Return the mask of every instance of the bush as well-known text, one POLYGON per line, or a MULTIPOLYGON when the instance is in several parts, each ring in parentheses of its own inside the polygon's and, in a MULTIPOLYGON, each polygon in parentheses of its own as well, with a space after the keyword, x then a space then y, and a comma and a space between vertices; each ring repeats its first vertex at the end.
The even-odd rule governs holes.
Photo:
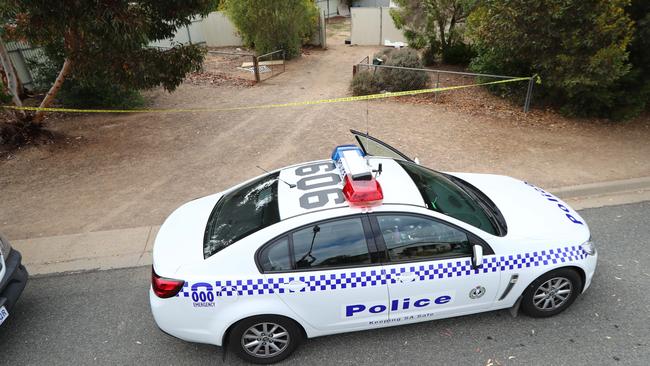
MULTIPOLYGON (((70 108, 116 108, 129 109, 141 107, 145 104, 144 97, 135 89, 128 89, 112 81, 109 75, 98 70, 94 75, 83 78, 73 75, 70 76, 65 80, 61 89, 57 95, 57 99, 62 106, 70 108)), ((40 91, 47 91, 54 81, 62 65, 62 60, 54 61, 48 58, 47 61, 38 63, 34 61, 30 61, 30 67, 34 72, 36 88, 40 91)), ((57 54, 51 57, 57 59, 57 54)))
POLYGON ((73 78, 65 81, 58 97, 62 105, 66 107, 85 108, 114 108, 131 109, 141 107, 145 104, 144 98, 137 90, 127 89, 117 86, 111 82, 100 78, 93 80, 77 80, 73 78))
POLYGON ((362 71, 356 73, 352 80, 351 87, 352 92, 355 96, 375 94, 379 93, 381 90, 381 85, 379 79, 376 74, 371 71, 362 71))
POLYGON ((444 63, 458 65, 468 65, 476 55, 476 52, 472 46, 462 42, 458 42, 442 50, 442 58, 444 63))
POLYGON ((271 1, 245 0, 226 0, 223 4, 226 13, 240 32, 246 45, 254 48, 259 55, 281 49, 285 49, 287 58, 299 56, 302 44, 308 40, 315 28, 318 21, 318 9, 313 0, 293 0, 271 1))
POLYGON ((435 65, 437 61, 436 58, 436 51, 430 47, 426 47, 422 54, 422 59, 425 66, 431 66, 435 65))
MULTIPOLYGON (((429 77, 426 71, 409 70, 385 68, 377 68, 373 71, 366 71, 358 72, 354 77, 351 84, 351 88, 354 95, 365 95, 377 93, 385 90, 391 92, 414 90, 426 88, 429 82, 429 77)), ((416 50, 410 49, 399 49, 387 48, 375 54, 373 58, 378 58, 383 61, 383 65, 416 68, 424 68, 416 50)))
MULTIPOLYGON (((478 55, 471 63, 471 67, 475 72, 521 76, 539 74, 543 84, 535 89, 534 101, 555 105, 565 114, 583 116, 595 115, 610 116, 617 110, 622 95, 619 83, 630 71, 627 48, 630 44, 633 32, 633 23, 624 10, 626 0, 594 1, 570 0, 566 1, 546 0, 531 2, 527 0, 493 0, 484 2, 470 15, 469 23, 470 35, 475 42, 478 55)), ((512 83, 496 88, 501 92, 524 88, 524 83, 512 83)))
MULTIPOLYGON (((381 88, 391 92, 422 89, 426 88, 429 82, 429 75, 423 71, 383 68, 379 68, 378 73, 381 88)), ((381 57, 384 61, 384 65, 413 68, 424 68, 416 50, 406 48, 404 49, 394 49, 386 50, 375 55, 375 57, 381 57)))

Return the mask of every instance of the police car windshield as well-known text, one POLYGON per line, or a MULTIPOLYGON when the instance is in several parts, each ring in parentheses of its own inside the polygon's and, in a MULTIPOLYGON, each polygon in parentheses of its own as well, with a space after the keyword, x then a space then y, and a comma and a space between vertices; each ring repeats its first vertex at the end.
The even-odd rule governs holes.
POLYGON ((492 214, 484 209, 481 204, 451 180, 441 174, 413 163, 395 160, 402 166, 412 179, 420 192, 428 208, 457 219, 480 229, 493 235, 498 235, 499 230, 492 214))
POLYGON ((204 258, 208 258, 233 243, 257 231, 280 221, 277 196, 278 192, 278 181, 279 173, 273 173, 255 180, 224 195, 216 204, 209 218, 204 237, 204 258))

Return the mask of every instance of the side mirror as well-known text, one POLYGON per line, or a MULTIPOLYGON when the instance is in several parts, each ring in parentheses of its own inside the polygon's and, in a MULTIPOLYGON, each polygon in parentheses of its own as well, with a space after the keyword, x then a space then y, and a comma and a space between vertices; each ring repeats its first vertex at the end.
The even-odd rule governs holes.
POLYGON ((474 269, 478 269, 482 267, 483 259, 483 247, 480 245, 473 245, 473 250, 472 265, 474 269))

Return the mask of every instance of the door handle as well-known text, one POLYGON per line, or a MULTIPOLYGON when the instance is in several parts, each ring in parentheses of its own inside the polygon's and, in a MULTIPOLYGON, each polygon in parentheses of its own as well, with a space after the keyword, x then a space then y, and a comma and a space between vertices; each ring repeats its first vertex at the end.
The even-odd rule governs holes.
POLYGON ((307 285, 307 284, 301 281, 295 281, 295 280, 281 286, 283 288, 290 291, 291 292, 295 292, 303 290, 307 285))
POLYGON ((417 276, 413 274, 399 274, 397 277, 398 281, 401 283, 407 283, 415 281, 415 280, 417 276))

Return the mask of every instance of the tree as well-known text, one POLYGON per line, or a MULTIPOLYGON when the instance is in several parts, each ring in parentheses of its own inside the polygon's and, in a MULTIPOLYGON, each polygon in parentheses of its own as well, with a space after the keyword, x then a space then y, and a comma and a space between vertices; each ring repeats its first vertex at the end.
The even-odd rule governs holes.
POLYGON ((396 0, 395 3, 400 7, 391 9, 391 15, 397 28, 403 30, 404 34, 412 48, 423 49, 432 57, 439 53, 445 54, 453 47, 463 41, 460 27, 476 4, 476 0, 396 0))
MULTIPOLYGON (((469 34, 477 47, 478 55, 473 61, 471 67, 478 72, 512 75, 527 75, 538 74, 542 81, 541 88, 536 89, 535 99, 558 105, 564 113, 571 115, 604 115, 614 107, 616 97, 615 88, 618 81, 630 71, 627 48, 632 38, 633 23, 623 9, 628 0, 485 0, 469 17, 469 34)), ((513 89, 509 86, 500 88, 507 93, 513 89)))
MULTIPOLYGON (((150 42, 173 37, 178 27, 189 25, 195 15, 206 15, 215 8, 217 0, 80 0, 76 1, 56 0, 0 0, 0 18, 8 19, 5 28, 12 37, 29 41, 34 46, 60 50, 63 62, 54 82, 39 106, 44 108, 51 105, 65 80, 72 75, 81 79, 99 72, 109 74, 114 83, 138 89, 146 89, 161 85, 168 91, 172 91, 180 84, 187 73, 199 69, 203 60, 204 50, 196 45, 175 46, 170 49, 158 49, 147 47, 150 42)), ((33 119, 40 122, 44 112, 37 112, 33 119)))
POLYGON ((630 118, 639 114, 650 106, 650 3, 646 0, 634 0, 624 9, 636 25, 634 35, 628 47, 631 68, 630 72, 621 78, 612 88, 613 96, 609 105, 604 106, 600 114, 617 120, 630 118))
POLYGON ((240 32, 246 45, 255 48, 258 54, 266 53, 282 49, 286 51, 286 56, 290 58, 300 55, 301 46, 311 35, 318 21, 318 10, 313 0, 286 0, 278 1, 256 0, 225 0, 223 4, 226 13, 240 32))

